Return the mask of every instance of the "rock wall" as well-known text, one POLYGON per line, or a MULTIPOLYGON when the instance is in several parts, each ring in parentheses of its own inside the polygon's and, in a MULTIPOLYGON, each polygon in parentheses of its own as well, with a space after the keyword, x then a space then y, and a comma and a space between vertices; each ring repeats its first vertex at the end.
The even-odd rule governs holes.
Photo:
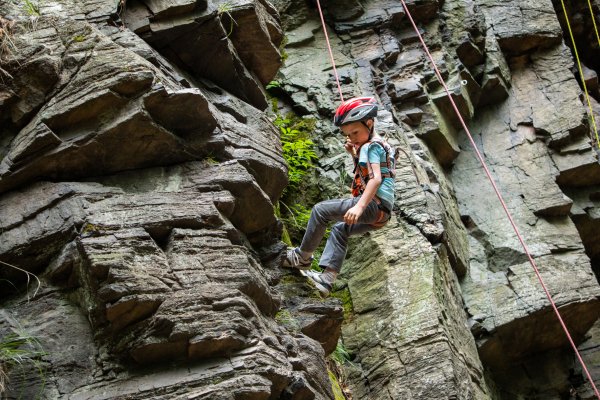
MULTIPOLYGON (((277 130, 263 111, 267 103, 263 88, 281 66, 279 46, 283 36, 277 12, 265 1, 241 1, 225 5, 211 2, 74 2, 64 1, 32 3, 38 8, 27 13, 22 3, 3 2, 0 8, 4 32, 0 95, 0 260, 1 338, 8 338, 12 332, 24 332, 38 340, 45 352, 39 372, 28 363, 10 369, 8 398, 103 399, 292 399, 333 398, 322 345, 302 333, 288 330, 274 319, 283 299, 274 287, 283 275, 278 266, 281 229, 272 209, 288 180, 277 130), (41 290, 26 282, 25 270, 41 276, 41 290)), ((337 302, 331 300, 322 308, 334 317, 341 311, 337 302)), ((319 321, 323 312, 304 311, 319 321)), ((341 319, 332 318, 339 332, 341 319)))
MULTIPOLYGON (((272 211, 288 180, 277 131, 268 118, 265 84, 278 80, 279 106, 317 120, 318 167, 315 184, 324 198, 339 196, 352 166, 341 151, 342 139, 329 121, 339 100, 314 1, 197 0, 56 1, 1 3, 0 112, 0 335, 23 331, 38 339, 47 354, 40 358, 43 371, 11 369, 9 396, 78 399, 334 399, 325 360, 340 338, 352 356, 344 381, 355 399, 539 399, 592 398, 593 394, 519 245, 399 2, 380 0, 323 1, 344 97, 374 94, 382 105, 376 129, 404 151, 397 166, 395 216, 385 228, 354 239, 336 289, 350 295, 352 310, 344 316, 339 299, 318 299, 303 279, 279 268, 281 225, 272 211), (43 284, 38 292, 15 267, 38 274, 43 284)), ((413 0, 407 2, 504 197, 575 340, 597 379, 599 295, 600 168, 598 146, 591 141, 591 124, 569 48, 559 1, 521 1, 413 0)), ((568 2, 568 13, 578 21, 577 44, 585 43, 585 77, 599 122, 596 48, 590 44, 591 18, 576 2, 568 2)))
MULTIPOLYGON (((380 131, 410 154, 400 158, 397 182, 396 221, 380 231, 355 240, 344 268, 342 286, 351 293, 354 315, 343 323, 342 340, 354 357, 348 380, 356 398, 556 399, 594 396, 582 381, 581 371, 541 287, 505 215, 399 2, 358 1, 324 3, 345 97, 374 94, 383 105, 377 125, 380 131)), ((563 42, 560 2, 543 1, 529 2, 463 1, 408 1, 408 7, 418 24, 480 149, 577 344, 587 340, 581 349, 589 363, 596 366, 593 326, 599 315, 596 269, 598 220, 594 216, 600 167, 597 146, 589 139, 593 133, 569 47, 563 42)), ((315 7, 281 0, 276 2, 288 30, 287 59, 278 76, 295 112, 328 118, 338 101, 315 7)), ((319 186, 328 197, 327 187, 335 186, 335 172, 342 164, 335 155, 343 140, 325 121, 318 136, 321 153, 319 186)), ((587 75, 595 108, 599 97, 593 62, 592 27, 589 11, 568 2, 568 7, 586 28, 578 27, 580 43, 587 39, 587 75)))

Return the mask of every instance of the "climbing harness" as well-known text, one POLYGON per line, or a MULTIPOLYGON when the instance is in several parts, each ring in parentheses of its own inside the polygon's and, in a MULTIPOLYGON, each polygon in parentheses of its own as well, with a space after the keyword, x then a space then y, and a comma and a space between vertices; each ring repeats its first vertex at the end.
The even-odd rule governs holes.
POLYGON ((367 162, 365 166, 360 166, 358 157, 363 146, 373 144, 381 146, 386 155, 386 161, 380 163, 381 171, 385 168, 389 171, 385 173, 381 172, 381 178, 395 178, 395 170, 394 172, 395 162, 394 151, 388 143, 383 141, 381 138, 376 137, 360 146, 357 152, 357 156, 353 157, 354 165, 354 179, 351 187, 352 195, 356 197, 362 194, 366 188, 368 181, 374 177, 372 170, 371 163, 367 162))
MULTIPOLYGON (((358 156, 353 157, 354 165, 354 178, 352 183, 351 190, 353 197, 357 197, 363 194, 369 180, 374 177, 371 164, 368 160, 365 166, 360 165, 358 156)), ((379 162, 382 171, 385 167, 388 172, 381 172, 381 178, 395 178, 395 172, 394 170, 396 161, 394 151, 388 143, 377 137, 376 137, 365 143, 358 149, 357 153, 359 156, 362 146, 374 144, 382 147, 386 155, 386 162, 379 162)), ((377 228, 383 227, 390 219, 392 211, 385 207, 378 197, 374 196, 373 200, 378 204, 379 211, 377 220, 371 225, 377 228)))
MULTIPOLYGON (((518 239, 525 252, 530 263, 549 301, 566 336, 576 355, 597 398, 600 400, 600 395, 591 375, 574 342, 549 291, 548 290, 536 264, 500 192, 483 158, 476 145, 472 135, 465 122, 429 50, 404 0, 400 0, 407 16, 411 23, 431 63, 435 73, 439 81, 443 87, 454 110, 464 130, 475 153, 485 172, 518 239)), ((329 42, 322 11, 320 4, 320 0, 316 0, 327 43, 335 77, 338 85, 339 94, 343 101, 341 88, 335 67, 335 63, 329 42)), ((588 96, 588 102, 596 135, 596 139, 599 144, 597 131, 590 102, 588 96)), ((573 43, 575 49, 575 43, 568 19, 566 18, 573 43)), ((575 51, 580 70, 582 81, 584 81, 580 63, 576 50, 575 51)), ((561 0, 566 17, 566 11, 563 0, 561 0)))
POLYGON ((402 4, 406 14, 410 21, 434 69, 437 78, 444 88, 451 104, 456 113, 476 155, 484 170, 487 176, 519 241, 524 250, 533 269, 554 311, 560 324, 580 363, 586 375, 591 386, 593 387, 596 397, 600 400, 600 395, 586 365, 581 356, 557 307, 542 278, 538 268, 517 226, 514 221, 512 216, 483 158, 476 145, 471 133, 466 124, 431 54, 404 0, 400 0, 402 4))
MULTIPOLYGON (((570 36, 573 47, 574 52, 578 66, 580 76, 581 80, 584 90, 590 113, 590 115, 593 127, 595 134, 596 144, 600 149, 600 141, 593 110, 585 79, 578 52, 577 48, 565 5, 564 0, 561 0, 562 8, 564 13, 565 19, 570 36)), ((596 27, 593 12, 592 14, 592 19, 594 22, 594 27, 596 27)), ((590 11, 592 11, 591 4, 590 5, 590 11)), ((599 46, 600 44, 600 38, 599 40, 599 46)))

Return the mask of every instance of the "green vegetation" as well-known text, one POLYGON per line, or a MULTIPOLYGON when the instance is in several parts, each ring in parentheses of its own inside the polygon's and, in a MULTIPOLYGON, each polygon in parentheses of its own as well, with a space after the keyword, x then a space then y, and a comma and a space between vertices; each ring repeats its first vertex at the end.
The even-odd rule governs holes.
MULTIPOLYGON (((284 191, 281 199, 276 207, 276 214, 284 222, 284 231, 282 240, 291 246, 300 242, 310 215, 313 200, 310 195, 311 191, 307 179, 314 170, 314 162, 317 158, 313 142, 310 137, 315 128, 316 120, 311 118, 301 118, 289 112, 285 117, 277 113, 277 98, 272 98, 275 113, 274 124, 279 128, 283 151, 283 156, 288 166, 288 185, 284 191)), ((279 83, 271 82, 270 88, 279 88, 279 83)))
POLYGON ((300 329, 299 323, 291 314, 287 309, 281 309, 275 316, 275 320, 282 325, 291 331, 298 332, 300 329))
POLYGON ((316 120, 299 118, 291 114, 289 114, 284 117, 278 115, 273 122, 280 130, 280 135, 283 147, 283 155, 288 165, 289 186, 285 190, 298 189, 304 177, 314 165, 312 163, 317 157, 314 148, 314 144, 310 138, 310 134, 314 131, 316 120))
POLYGON ((342 340, 340 339, 337 344, 335 349, 329 357, 333 361, 339 366, 345 365, 347 363, 351 363, 350 359, 352 358, 350 354, 343 344, 342 340))
POLYGON ((340 339, 337 344, 336 349, 329 356, 328 362, 327 360, 329 377, 331 382, 333 391, 335 396, 335 400, 345 400, 346 398, 345 394, 349 393, 346 382, 347 377, 344 370, 343 366, 352 367, 356 367, 350 360, 351 356, 340 339))
POLYGON ((39 17, 40 15, 40 9, 39 4, 38 2, 34 2, 30 0, 23 0, 23 7, 27 15, 35 17, 39 17))
POLYGON ((329 369, 328 368, 328 373, 334 395, 334 400, 346 400, 346 398, 341 388, 340 383, 337 377, 334 372, 329 369))
POLYGON ((281 57, 282 64, 283 62, 284 64, 289 55, 288 54, 285 49, 286 44, 287 46, 288 41, 288 37, 286 36, 284 36, 279 46, 279 50, 281 57))
POLYGON ((353 307, 352 300, 349 289, 346 287, 342 289, 332 292, 331 296, 341 300, 344 311, 344 320, 349 321, 352 317, 353 311, 353 307))
POLYGON ((38 372, 42 379, 42 383, 40 393, 42 392, 45 385, 45 370, 41 358, 46 354, 38 340, 23 332, 15 332, 15 333, 7 335, 0 339, 0 394, 4 393, 8 384, 8 373, 15 367, 25 368, 27 364, 33 366, 38 372))
POLYGON ((223 40, 227 38, 232 34, 233 30, 233 25, 237 23, 231 14, 231 10, 234 8, 230 2, 225 2, 218 5, 217 14, 220 20, 222 21, 223 17, 223 15, 225 15, 229 18, 230 22, 230 26, 229 31, 226 36, 226 37, 221 40, 223 40))
POLYGON ((279 88, 281 88, 281 83, 278 81, 274 80, 270 82, 269 83, 265 88, 268 91, 272 89, 279 88))

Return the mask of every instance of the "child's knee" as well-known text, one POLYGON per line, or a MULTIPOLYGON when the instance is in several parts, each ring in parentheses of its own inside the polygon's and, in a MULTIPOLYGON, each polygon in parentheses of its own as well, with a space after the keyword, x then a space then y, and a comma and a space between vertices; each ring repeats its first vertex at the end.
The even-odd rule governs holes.
POLYGON ((317 215, 315 216, 324 217, 327 213, 327 206, 324 201, 322 202, 320 202, 314 205, 312 210, 311 213, 315 213, 317 215))

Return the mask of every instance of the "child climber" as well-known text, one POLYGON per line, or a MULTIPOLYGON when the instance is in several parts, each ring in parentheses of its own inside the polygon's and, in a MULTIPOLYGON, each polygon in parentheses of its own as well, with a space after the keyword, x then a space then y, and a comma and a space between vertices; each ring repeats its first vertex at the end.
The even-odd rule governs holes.
POLYGON ((301 245, 288 250, 282 266, 300 269, 305 276, 312 280, 323 296, 328 295, 345 259, 349 236, 362 234, 382 226, 390 219, 394 201, 394 151, 374 133, 374 125, 378 107, 373 97, 359 97, 345 101, 337 109, 334 118, 334 124, 340 127, 347 140, 344 147, 354 158, 355 175, 352 185, 352 198, 326 200, 314 205, 301 245), (319 262, 320 267, 325 270, 321 273, 311 270, 312 255, 324 236, 328 223, 338 221, 334 224, 319 262))

